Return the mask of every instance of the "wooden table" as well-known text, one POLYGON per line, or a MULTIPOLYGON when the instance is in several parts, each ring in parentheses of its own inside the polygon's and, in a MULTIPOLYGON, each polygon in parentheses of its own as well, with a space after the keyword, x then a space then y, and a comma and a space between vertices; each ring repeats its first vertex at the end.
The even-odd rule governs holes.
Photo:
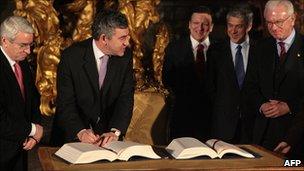
POLYGON ((52 147, 40 147, 38 151, 39 160, 40 160, 43 170, 47 171, 64 170, 72 170, 70 171, 83 170, 85 171, 90 170, 182 170, 180 171, 187 170, 294 170, 303 170, 303 167, 283 167, 285 160, 275 155, 271 152, 264 149, 260 147, 251 145, 239 145, 259 154, 261 157, 253 159, 241 158, 233 159, 235 158, 223 159, 204 159, 182 160, 165 159, 157 160, 149 160, 127 161, 129 162, 119 161, 109 162, 105 161, 101 161, 89 164, 84 164, 76 165, 70 164, 61 159, 54 155, 58 148, 52 147))

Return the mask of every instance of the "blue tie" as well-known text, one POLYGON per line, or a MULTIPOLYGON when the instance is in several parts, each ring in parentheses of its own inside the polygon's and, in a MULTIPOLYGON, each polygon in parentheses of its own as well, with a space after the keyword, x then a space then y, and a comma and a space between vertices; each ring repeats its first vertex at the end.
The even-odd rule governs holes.
POLYGON ((237 51, 235 57, 235 70, 237 77, 239 87, 242 88, 243 82, 245 75, 244 65, 243 56, 241 52, 242 46, 240 45, 237 46, 237 51))

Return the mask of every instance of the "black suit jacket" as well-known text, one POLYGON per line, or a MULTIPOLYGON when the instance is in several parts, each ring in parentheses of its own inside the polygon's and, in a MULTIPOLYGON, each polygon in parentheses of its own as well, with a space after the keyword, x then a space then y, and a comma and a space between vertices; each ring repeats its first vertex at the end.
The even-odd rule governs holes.
POLYGON ((113 128, 119 129, 124 135, 128 127, 132 114, 134 95, 134 81, 131 52, 127 49, 123 57, 111 56, 108 61, 107 71, 102 90, 99 90, 98 81, 98 72, 92 46, 92 39, 87 39, 87 40, 74 44, 62 52, 62 57, 57 69, 57 91, 58 91, 56 112, 54 120, 53 141, 54 145, 59 145, 63 143, 61 140, 65 142, 73 141, 77 136, 77 134, 80 130, 92 127, 96 133, 101 134, 113 128))
POLYGON ((31 71, 28 64, 26 60, 19 63, 21 67, 23 74, 23 80, 25 91, 25 101, 23 98, 17 81, 14 72, 7 59, 4 55, 0 49, 0 154, 1 152, 0 159, 1 168, 3 167, 3 163, 7 167, 11 169, 14 165, 16 161, 22 158, 23 148, 23 143, 30 133, 31 129, 31 123, 40 123, 39 99, 39 95, 34 84, 31 71))
POLYGON ((285 62, 280 66, 276 44, 276 40, 272 38, 268 38, 259 43, 258 53, 253 69, 255 70, 249 78, 249 84, 248 84, 250 92, 249 96, 254 100, 256 105, 255 107, 258 111, 262 104, 272 99, 276 99, 287 103, 292 113, 275 118, 267 118, 258 112, 254 132, 254 142, 260 144, 267 139, 269 143, 266 147, 272 150, 280 142, 288 137, 292 126, 298 122, 296 115, 303 114, 299 112, 302 108, 304 93, 304 67, 303 38, 300 34, 296 33, 294 41, 287 53, 285 62))
POLYGON ((226 39, 225 41, 215 44, 211 46, 208 52, 207 69, 207 88, 209 95, 212 100, 212 133, 215 138, 222 139, 229 142, 235 137, 237 131, 242 131, 237 129, 238 122, 241 121, 243 131, 242 133, 247 135, 241 135, 247 137, 245 141, 249 141, 252 134, 253 123, 254 119, 254 115, 248 112, 246 106, 244 102, 244 96, 246 92, 247 74, 252 64, 252 58, 254 58, 255 46, 254 42, 250 40, 249 54, 246 72, 242 88, 239 87, 233 61, 230 44, 230 40, 226 39))
MULTIPOLYGON (((199 138, 206 138, 209 131, 208 129, 209 117, 209 100, 206 94, 205 89, 205 73, 203 73, 201 77, 197 74, 190 36, 188 35, 176 40, 171 42, 166 49, 165 54, 163 67, 162 74, 162 80, 164 85, 170 92, 174 100, 173 105, 173 109, 170 124, 171 137, 173 138, 183 136, 193 136, 199 138)), ((214 41, 210 38, 211 45, 214 41)))

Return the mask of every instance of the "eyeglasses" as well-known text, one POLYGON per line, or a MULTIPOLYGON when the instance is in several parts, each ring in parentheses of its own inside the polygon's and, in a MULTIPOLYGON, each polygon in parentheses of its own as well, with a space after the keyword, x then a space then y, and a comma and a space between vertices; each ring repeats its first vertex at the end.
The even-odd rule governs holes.
POLYGON ((22 49, 32 48, 35 44, 35 42, 29 43, 19 43, 12 41, 9 42, 16 44, 22 49))
POLYGON ((285 21, 286 21, 292 16, 288 16, 288 17, 282 20, 279 20, 274 22, 266 21, 266 25, 269 27, 272 27, 273 25, 277 25, 275 26, 282 28, 284 25, 285 21))

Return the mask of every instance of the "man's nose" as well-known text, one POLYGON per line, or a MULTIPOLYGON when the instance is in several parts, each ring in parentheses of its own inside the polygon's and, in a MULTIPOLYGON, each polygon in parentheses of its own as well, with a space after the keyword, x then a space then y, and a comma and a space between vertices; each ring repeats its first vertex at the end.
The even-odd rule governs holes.
POLYGON ((278 26, 276 24, 272 24, 270 28, 270 29, 274 30, 274 31, 278 29, 278 26))
POLYGON ((130 37, 128 37, 124 43, 123 42, 124 46, 129 46, 130 44, 130 37))
POLYGON ((204 23, 200 24, 199 29, 203 31, 204 29, 204 25, 202 24, 204 23))
POLYGON ((31 52, 31 47, 30 46, 28 47, 25 49, 24 48, 24 52, 26 52, 28 54, 32 53, 31 52))

